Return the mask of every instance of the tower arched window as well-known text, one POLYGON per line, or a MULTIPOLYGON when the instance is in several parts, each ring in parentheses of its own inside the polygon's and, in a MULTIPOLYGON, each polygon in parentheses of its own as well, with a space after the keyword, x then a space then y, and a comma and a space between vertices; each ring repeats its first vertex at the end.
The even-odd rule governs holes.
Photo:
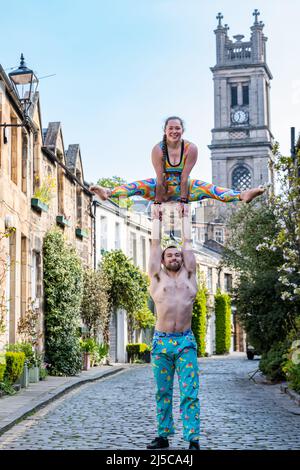
POLYGON ((251 188, 251 174, 248 168, 243 165, 238 165, 234 170, 232 174, 232 185, 233 189, 242 191, 251 188))

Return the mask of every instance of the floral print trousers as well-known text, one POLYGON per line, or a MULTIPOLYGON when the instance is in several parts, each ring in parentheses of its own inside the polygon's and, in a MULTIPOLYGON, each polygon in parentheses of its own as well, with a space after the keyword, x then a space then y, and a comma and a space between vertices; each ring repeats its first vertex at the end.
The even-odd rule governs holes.
POLYGON ((156 384, 156 399, 158 430, 159 437, 167 437, 175 434, 175 428, 173 420, 172 407, 174 374, 176 368, 180 391, 180 412, 183 424, 183 437, 185 441, 198 440, 200 431, 200 405, 198 396, 199 388, 199 372, 197 360, 197 344, 193 333, 191 329, 179 333, 166 333, 155 330, 152 343, 151 362, 156 384))

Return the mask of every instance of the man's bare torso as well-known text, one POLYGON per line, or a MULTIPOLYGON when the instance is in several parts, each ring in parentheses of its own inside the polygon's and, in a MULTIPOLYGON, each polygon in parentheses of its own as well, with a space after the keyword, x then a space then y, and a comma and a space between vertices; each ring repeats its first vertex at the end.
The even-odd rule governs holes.
POLYGON ((156 306, 157 316, 157 321, 155 327, 156 330, 167 332, 181 332, 191 328, 191 324, 193 304, 197 291, 196 275, 191 273, 190 277, 186 269, 183 264, 175 277, 170 277, 165 269, 161 269, 159 273, 159 281, 156 275, 151 277, 150 288, 150 293, 156 306))

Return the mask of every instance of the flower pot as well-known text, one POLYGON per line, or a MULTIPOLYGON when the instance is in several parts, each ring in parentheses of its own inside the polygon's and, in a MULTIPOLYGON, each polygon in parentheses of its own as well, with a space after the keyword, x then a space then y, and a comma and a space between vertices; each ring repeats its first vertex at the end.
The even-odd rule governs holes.
POLYGON ((58 224, 63 227, 68 226, 70 226, 70 221, 67 219, 62 215, 57 215, 56 218, 57 225, 58 224))
POLYGON ((39 367, 36 366, 34 367, 29 368, 29 383, 38 383, 39 381, 39 367))
POLYGON ((151 361, 151 359, 150 350, 145 350, 147 351, 144 351, 142 359, 147 363, 150 363, 151 361))
POLYGON ((80 239, 84 238, 87 238, 88 236, 88 234, 86 230, 81 228, 76 228, 75 232, 77 237, 82 238, 80 239))
POLYGON ((27 388, 29 385, 29 372, 27 364, 24 364, 23 371, 20 377, 18 378, 17 383, 21 385, 21 388, 27 388))
POLYGON ((87 352, 83 352, 83 370, 89 370, 90 368, 90 364, 91 354, 87 352))
POLYGON ((43 211, 47 212, 49 208, 47 204, 44 203, 37 198, 31 198, 31 207, 38 212, 42 212, 43 211))

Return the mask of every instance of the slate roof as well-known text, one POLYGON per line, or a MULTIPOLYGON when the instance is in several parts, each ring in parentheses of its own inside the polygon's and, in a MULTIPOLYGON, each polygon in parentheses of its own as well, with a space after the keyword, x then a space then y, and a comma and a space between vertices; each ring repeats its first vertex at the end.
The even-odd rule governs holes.
POLYGON ((78 156, 80 151, 79 146, 79 144, 70 144, 68 148, 65 152, 65 154, 66 166, 73 172, 75 172, 77 156, 78 156))
POLYGON ((53 122, 49 123, 45 137, 44 144, 45 146, 50 148, 50 149, 54 150, 56 146, 57 136, 60 130, 60 127, 61 123, 59 122, 53 122))

